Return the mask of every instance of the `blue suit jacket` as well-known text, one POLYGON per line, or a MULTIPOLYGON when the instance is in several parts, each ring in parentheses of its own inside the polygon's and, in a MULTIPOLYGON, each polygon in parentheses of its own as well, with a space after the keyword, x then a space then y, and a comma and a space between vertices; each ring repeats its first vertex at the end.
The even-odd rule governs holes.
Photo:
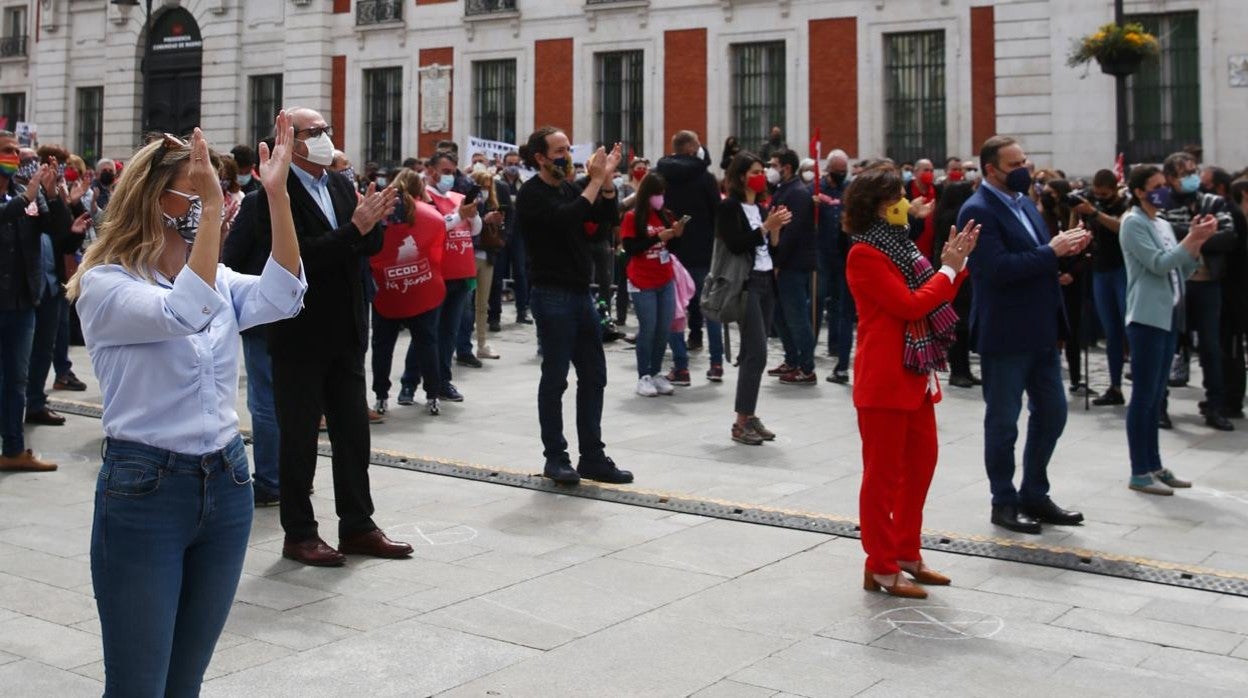
MULTIPOLYGON (((1039 245, 1009 207, 984 185, 961 208, 956 222, 960 230, 971 218, 982 226, 978 243, 968 262, 974 291, 970 323, 978 354, 1005 354, 1041 351, 1057 347, 1059 323, 1066 322, 1059 282, 1058 257, 1049 245, 1039 245)), ((1048 229, 1035 207, 1027 205, 1024 210, 1042 239, 1048 239, 1048 229)))

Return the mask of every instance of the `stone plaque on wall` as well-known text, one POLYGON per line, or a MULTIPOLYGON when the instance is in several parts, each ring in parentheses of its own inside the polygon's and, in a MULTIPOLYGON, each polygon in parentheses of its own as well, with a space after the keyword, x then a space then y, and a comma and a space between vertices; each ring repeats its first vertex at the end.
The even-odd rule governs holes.
POLYGON ((429 133, 449 131, 449 105, 451 85, 451 67, 435 64, 420 69, 420 127, 422 133, 429 133))

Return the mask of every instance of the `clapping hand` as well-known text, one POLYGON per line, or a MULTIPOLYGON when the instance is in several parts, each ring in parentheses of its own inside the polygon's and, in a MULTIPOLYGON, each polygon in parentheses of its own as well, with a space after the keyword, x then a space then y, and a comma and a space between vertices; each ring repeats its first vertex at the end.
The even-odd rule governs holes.
POLYGON ((283 109, 278 114, 275 121, 275 134, 274 145, 271 151, 265 142, 259 143, 259 170, 261 182, 269 196, 284 194, 292 160, 294 139, 293 128, 290 118, 283 109))
POLYGON ((392 185, 382 190, 378 191, 375 183, 370 183, 368 189, 360 200, 351 219, 361 236, 367 235, 394 207, 397 201, 397 191, 392 185))
POLYGON ((792 214, 785 206, 777 206, 771 210, 766 220, 763 225, 764 229, 771 233, 777 232, 791 221, 792 214))
POLYGON ((933 212, 935 205, 934 199, 930 200, 923 197, 918 197, 910 201, 909 215, 917 219, 925 219, 933 212))
POLYGON ((1059 257, 1071 256, 1082 252, 1091 241, 1091 234, 1081 223, 1078 227, 1061 232, 1050 239, 1049 245, 1059 257))
POLYGON ((1217 219, 1212 215, 1206 214, 1192 219, 1189 229, 1188 236, 1193 237, 1199 242, 1203 242, 1207 240, 1217 232, 1218 224, 1217 219))
POLYGON ((222 211, 223 207, 223 195, 217 170, 211 163, 208 146, 200 128, 196 127, 192 134, 190 163, 187 174, 194 191, 200 198, 204 208, 222 211))
POLYGON ((84 235, 90 227, 92 219, 90 213, 83 213, 74 219, 70 228, 70 232, 75 235, 84 235))
POLYGON ((93 180, 93 174, 89 169, 86 174, 78 178, 69 193, 69 200, 71 204, 75 204, 79 202, 84 195, 89 191, 93 180))
POLYGON ((977 244, 981 228, 973 219, 967 222, 962 231, 958 231, 955 226, 951 226, 950 236, 941 252, 941 263, 960 273, 965 267, 966 262, 977 244))
POLYGON ((607 154, 604 170, 604 177, 603 181, 605 182, 606 178, 617 171, 619 165, 622 159, 622 151, 621 144, 616 142, 609 154, 607 154))

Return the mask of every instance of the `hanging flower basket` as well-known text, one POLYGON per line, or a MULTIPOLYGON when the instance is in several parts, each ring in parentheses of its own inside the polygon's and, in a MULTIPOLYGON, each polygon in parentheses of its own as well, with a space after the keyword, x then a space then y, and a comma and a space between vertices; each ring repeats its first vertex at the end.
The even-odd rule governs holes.
POLYGON ((1094 61, 1099 64, 1103 73, 1115 76, 1126 76, 1136 72, 1144 60, 1156 58, 1161 51, 1157 38, 1148 32, 1138 23, 1128 23, 1120 25, 1110 23, 1102 26, 1094 33, 1077 39, 1068 55, 1067 64, 1072 67, 1087 65, 1094 61))

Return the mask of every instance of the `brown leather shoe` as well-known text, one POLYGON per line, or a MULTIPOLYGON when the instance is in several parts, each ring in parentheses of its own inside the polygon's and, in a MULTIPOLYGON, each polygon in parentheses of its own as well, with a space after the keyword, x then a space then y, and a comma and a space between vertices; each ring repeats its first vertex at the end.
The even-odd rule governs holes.
POLYGON ((45 407, 39 410, 27 411, 25 418, 25 423, 52 426, 60 426, 65 424, 66 420, 64 416, 60 415, 49 408, 45 407))
POLYGON ((891 585, 879 582, 870 570, 864 570, 864 590, 871 591, 881 591, 895 597, 918 599, 925 599, 929 596, 922 586, 907 581, 904 576, 899 573, 893 576, 893 581, 891 585))
POLYGON ((352 554, 365 555, 382 558, 398 559, 409 557, 414 550, 409 544, 392 541, 378 528, 368 532, 340 539, 340 551, 345 554, 352 554))
POLYGON ((318 537, 296 542, 288 539, 284 542, 282 556, 311 566, 328 567, 342 566, 345 562, 345 556, 340 552, 332 548, 324 541, 318 537))
POLYGON ((15 456, 0 456, 0 472, 48 472, 57 470, 57 464, 40 460, 34 456, 32 451, 28 449, 15 456))
POLYGON ((952 584, 950 578, 926 566, 925 562, 919 561, 917 563, 903 562, 898 562, 904 572, 910 576, 914 581, 922 585, 945 586, 952 584))
POLYGON ((371 425, 383 424, 385 421, 385 417, 375 409, 369 408, 367 413, 368 415, 368 420, 371 425))

